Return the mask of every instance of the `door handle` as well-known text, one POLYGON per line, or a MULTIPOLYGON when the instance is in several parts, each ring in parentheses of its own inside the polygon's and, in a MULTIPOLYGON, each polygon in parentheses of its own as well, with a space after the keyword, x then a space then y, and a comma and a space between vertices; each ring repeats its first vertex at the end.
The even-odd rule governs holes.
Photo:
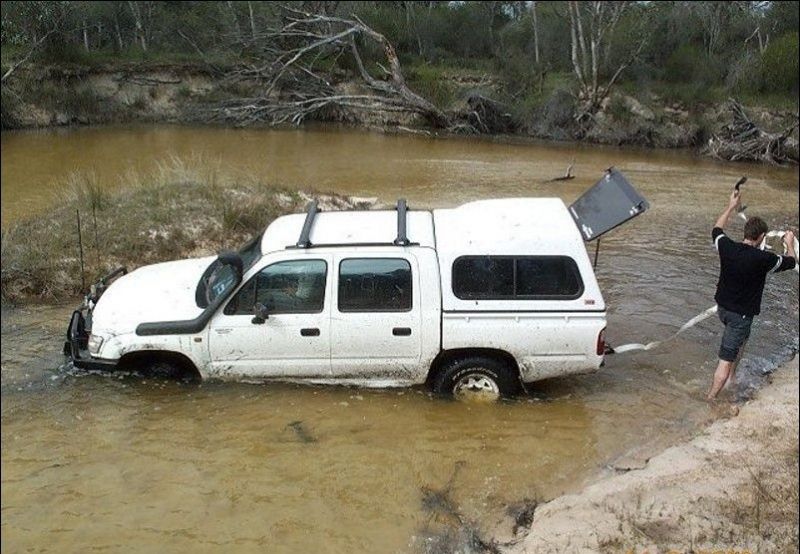
POLYGON ((412 332, 411 328, 405 327, 397 327, 393 328, 392 332, 394 336, 410 336, 412 332))
POLYGON ((307 337, 318 336, 320 335, 320 329, 318 328, 302 328, 300 331, 301 336, 307 337))

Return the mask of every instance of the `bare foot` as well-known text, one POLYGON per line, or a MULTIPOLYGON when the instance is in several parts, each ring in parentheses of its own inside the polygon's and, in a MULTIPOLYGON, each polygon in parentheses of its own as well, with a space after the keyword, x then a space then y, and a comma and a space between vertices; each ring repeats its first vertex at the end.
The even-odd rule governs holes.
POLYGON ((725 418, 736 417, 739 413, 739 407, 734 403, 711 399, 709 402, 709 406, 716 417, 725 418))

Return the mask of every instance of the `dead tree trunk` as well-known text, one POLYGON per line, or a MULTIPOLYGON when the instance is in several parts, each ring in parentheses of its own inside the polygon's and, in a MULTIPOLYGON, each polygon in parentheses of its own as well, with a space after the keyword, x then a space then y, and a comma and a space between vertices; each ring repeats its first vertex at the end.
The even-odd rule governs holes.
POLYGON ((239 99, 211 108, 212 119, 220 119, 243 125, 258 122, 275 124, 286 123, 299 124, 312 115, 318 115, 326 110, 358 110, 413 113, 421 115, 434 127, 443 128, 450 124, 450 118, 432 103, 410 89, 406 82, 394 47, 386 38, 356 17, 348 19, 285 8, 284 24, 258 35, 259 57, 258 64, 238 67, 227 76, 231 80, 251 80, 260 84, 262 91, 257 98, 239 99), (330 73, 316 69, 320 60, 335 60, 344 55, 351 55, 366 91, 344 92, 329 81, 330 73), (385 72, 381 79, 373 76, 364 63, 357 39, 371 41, 379 47, 385 60, 375 64, 385 72))
POLYGON ((781 133, 769 133, 764 131, 749 119, 742 106, 735 99, 730 99, 729 104, 732 114, 732 120, 731 124, 724 126, 721 131, 710 139, 704 153, 719 159, 731 161, 754 161, 763 162, 775 165, 793 165, 798 163, 798 141, 791 136, 798 127, 798 115, 794 116, 796 120, 781 133))

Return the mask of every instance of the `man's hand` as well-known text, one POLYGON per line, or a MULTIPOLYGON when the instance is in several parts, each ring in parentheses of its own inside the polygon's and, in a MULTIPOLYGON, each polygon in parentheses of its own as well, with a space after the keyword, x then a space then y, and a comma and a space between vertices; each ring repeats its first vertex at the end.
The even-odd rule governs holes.
POLYGON ((795 250, 794 245, 795 240, 795 235, 793 231, 787 230, 783 236, 783 241, 785 245, 787 254, 797 260, 798 254, 795 250))
POLYGON ((726 225, 731 215, 736 212, 741 202, 741 192, 734 189, 730 195, 729 204, 727 208, 719 217, 715 223, 714 227, 724 228, 726 225))
POLYGON ((738 190, 734 189, 730 195, 729 204, 729 210, 736 210, 741 204, 741 194, 738 190))

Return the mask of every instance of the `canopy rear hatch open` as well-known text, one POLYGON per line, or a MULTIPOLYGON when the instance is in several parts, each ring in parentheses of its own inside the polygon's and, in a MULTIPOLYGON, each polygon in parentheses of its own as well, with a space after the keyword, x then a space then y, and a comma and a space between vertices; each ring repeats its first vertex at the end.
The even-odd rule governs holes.
POLYGON ((603 177, 593 186, 581 195, 574 203, 569 206, 569 212, 586 242, 591 241, 598 238, 604 234, 646 211, 649 207, 647 200, 639 194, 620 172, 611 167, 603 177))

